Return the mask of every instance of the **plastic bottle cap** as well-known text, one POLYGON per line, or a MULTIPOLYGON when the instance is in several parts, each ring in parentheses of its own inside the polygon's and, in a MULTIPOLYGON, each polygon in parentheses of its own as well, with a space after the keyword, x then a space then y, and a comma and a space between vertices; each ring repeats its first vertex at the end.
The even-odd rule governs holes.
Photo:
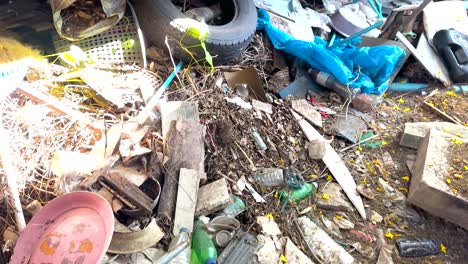
POLYGON ((212 258, 208 259, 205 263, 206 264, 217 264, 217 260, 212 258))
POLYGON ((190 234, 191 233, 189 229, 185 227, 181 227, 180 229, 180 233, 185 232, 190 234))

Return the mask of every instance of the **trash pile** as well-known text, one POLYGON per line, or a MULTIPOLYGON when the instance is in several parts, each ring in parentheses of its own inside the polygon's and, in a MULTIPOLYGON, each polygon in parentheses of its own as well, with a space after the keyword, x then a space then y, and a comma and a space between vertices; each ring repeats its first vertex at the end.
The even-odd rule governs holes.
MULTIPOLYGON (((0 37, 0 79, 5 87, 0 95, 0 131, 1 187, 2 248, 0 260, 6 263, 398 263, 463 263, 468 253, 468 103, 465 98, 468 85, 467 10, 463 1, 324 1, 255 1, 258 17, 257 32, 238 60, 226 65, 204 65, 199 61, 188 63, 173 56, 170 42, 165 40, 168 51, 152 45, 145 47, 136 15, 130 19, 124 15, 125 1, 115 1, 113 8, 97 1, 71 1, 65 7, 57 0, 51 2, 56 37, 66 37, 67 50, 40 56, 40 46, 23 43, 20 33, 0 37), (111 38, 116 31, 122 39, 111 38)), ((195 18, 203 7, 193 1, 195 18)))

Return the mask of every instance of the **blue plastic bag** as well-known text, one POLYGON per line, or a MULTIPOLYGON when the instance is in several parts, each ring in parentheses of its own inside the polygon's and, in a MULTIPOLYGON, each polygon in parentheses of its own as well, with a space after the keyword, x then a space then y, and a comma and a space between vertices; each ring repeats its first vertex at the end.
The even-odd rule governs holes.
POLYGON ((330 50, 326 48, 326 42, 320 38, 316 37, 314 42, 309 42, 298 40, 286 33, 274 27, 271 23, 269 15, 265 10, 258 9, 258 17, 257 30, 264 30, 275 48, 290 54, 308 63, 313 69, 323 71, 332 74, 339 82, 349 85, 350 88, 361 88, 362 93, 368 93, 379 94, 383 93, 388 84, 388 80, 395 69, 399 67, 401 61, 405 56, 404 50, 397 46, 385 45, 387 46, 363 47, 359 48, 354 46, 355 41, 351 44, 340 46, 330 50))

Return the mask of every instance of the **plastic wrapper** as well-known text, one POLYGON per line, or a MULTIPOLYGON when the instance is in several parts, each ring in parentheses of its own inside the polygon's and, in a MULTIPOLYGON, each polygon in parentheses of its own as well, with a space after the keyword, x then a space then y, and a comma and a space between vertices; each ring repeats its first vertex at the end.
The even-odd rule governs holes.
POLYGON ((275 48, 290 54, 308 63, 313 69, 326 72, 331 74, 340 82, 352 88, 361 88, 362 93, 368 93, 379 94, 383 93, 388 85, 388 81, 394 70, 398 68, 402 60, 406 56, 404 50, 397 46, 385 45, 386 46, 363 47, 358 48, 352 45, 361 40, 358 38, 351 43, 343 45, 330 50, 326 48, 327 43, 323 39, 316 37, 314 42, 309 42, 297 40, 291 36, 271 25, 269 15, 265 10, 259 9, 257 29, 264 30, 275 48))

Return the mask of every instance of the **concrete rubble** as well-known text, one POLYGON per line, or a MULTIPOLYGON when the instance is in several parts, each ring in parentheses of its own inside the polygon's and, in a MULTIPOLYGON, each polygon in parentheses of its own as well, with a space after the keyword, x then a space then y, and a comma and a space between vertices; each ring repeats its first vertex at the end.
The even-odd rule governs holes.
MULTIPOLYGON (((413 168, 413 173, 408 198, 409 202, 433 214, 457 224, 468 230, 468 198, 454 194, 451 188, 446 183, 446 179, 451 165, 448 159, 448 154, 450 147, 453 143, 454 136, 436 129, 430 129, 420 145, 417 158, 413 168)), ((459 139, 466 144, 467 139, 459 139)))

